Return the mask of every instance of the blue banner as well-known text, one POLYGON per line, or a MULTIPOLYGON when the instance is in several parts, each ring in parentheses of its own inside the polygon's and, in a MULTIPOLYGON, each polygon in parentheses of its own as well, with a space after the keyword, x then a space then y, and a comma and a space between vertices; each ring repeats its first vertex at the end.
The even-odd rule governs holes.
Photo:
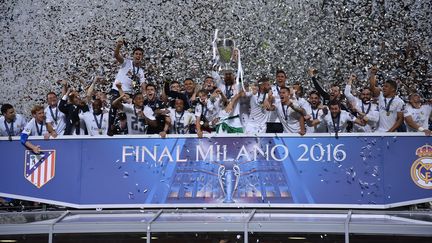
POLYGON ((80 208, 151 207, 221 207, 262 207, 274 206, 281 207, 331 207, 382 208, 432 201, 432 149, 430 137, 410 135, 396 136, 368 136, 351 134, 337 138, 328 135, 299 137, 295 136, 250 136, 210 137, 199 139, 195 137, 173 137, 165 138, 130 136, 97 138, 65 137, 52 140, 31 140, 42 147, 42 153, 37 155, 29 151, 17 141, 0 140, 1 163, 0 180, 0 196, 32 200, 80 208))

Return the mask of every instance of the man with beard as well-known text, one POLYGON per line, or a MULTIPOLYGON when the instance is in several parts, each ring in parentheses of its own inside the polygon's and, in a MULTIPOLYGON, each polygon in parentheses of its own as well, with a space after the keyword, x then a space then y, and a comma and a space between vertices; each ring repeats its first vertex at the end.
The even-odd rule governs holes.
POLYGON ((317 80, 319 79, 317 70, 313 68, 310 68, 308 72, 309 75, 315 88, 319 93, 321 97, 323 100, 323 104, 326 105, 331 101, 333 100, 337 101, 340 105, 342 110, 348 111, 348 110, 347 106, 343 103, 343 98, 341 95, 341 89, 339 85, 335 83, 332 84, 330 88, 329 92, 325 91, 323 87, 319 81, 317 80))
POLYGON ((240 117, 240 103, 238 102, 243 93, 240 89, 240 84, 235 83, 235 76, 231 70, 224 70, 224 77, 223 81, 217 72, 212 72, 213 79, 215 80, 217 87, 226 98, 228 103, 226 104, 222 104, 219 114, 220 119, 216 129, 217 133, 243 133, 243 128, 240 117))
MULTIPOLYGON (((274 104, 270 105, 270 110, 276 110, 278 114, 280 120, 284 128, 284 133, 297 133, 301 135, 305 135, 305 125, 304 118, 302 114, 304 110, 299 107, 296 100, 292 98, 291 92, 289 88, 285 87, 281 87, 279 95, 281 99, 275 99, 274 104)), ((273 100, 273 97, 270 97, 270 100, 273 100)))
POLYGON ((122 101, 126 95, 124 94, 115 100, 112 105, 116 108, 121 110, 125 113, 127 118, 128 134, 147 134, 148 126, 153 127, 157 126, 156 119, 153 114, 152 109, 148 106, 144 106, 144 96, 140 93, 136 93, 133 98, 133 104, 123 104, 122 101))
POLYGON ((372 95, 371 90, 367 87, 363 88, 360 92, 360 99, 352 95, 351 91, 352 83, 356 79, 356 75, 351 75, 344 90, 344 94, 347 99, 352 105, 352 111, 356 113, 358 118, 364 121, 365 125, 364 126, 356 124, 354 124, 353 129, 354 132, 373 132, 377 129, 378 125, 379 117, 379 113, 378 106, 371 102, 372 95))
POLYGON ((348 122, 352 122, 363 126, 364 122, 354 116, 348 112, 344 110, 341 110, 341 107, 339 102, 335 100, 331 100, 328 105, 328 108, 330 112, 322 118, 323 121, 327 128, 330 133, 335 133, 336 138, 337 138, 339 133, 343 133, 347 132, 348 122))
POLYGON ((0 136, 7 136, 11 139, 12 136, 16 136, 20 135, 26 124, 26 121, 24 117, 20 114, 16 114, 15 110, 11 104, 3 104, 1 107, 1 113, 4 117, 0 117, 0 136))
POLYGON ((106 135, 108 130, 108 114, 105 114, 102 109, 102 101, 98 99, 95 99, 92 104, 93 112, 88 111, 83 113, 79 114, 80 119, 84 121, 86 125, 87 129, 89 135, 93 136, 97 136, 106 135))
POLYGON ((154 113, 156 120, 156 126, 150 126, 147 131, 147 134, 159 134, 163 137, 165 137, 169 130, 171 123, 169 114, 169 110, 165 106, 162 101, 157 98, 156 90, 156 86, 153 84, 147 84, 146 89, 146 98, 144 101, 144 105, 150 107, 154 113))
POLYGON ((380 132, 395 132, 402 124, 403 120, 405 103, 400 97, 396 95, 397 91, 397 84, 395 81, 391 80, 386 81, 381 89, 377 87, 376 75, 378 70, 376 66, 373 66, 370 71, 371 76, 370 79, 370 88, 374 96, 374 97, 378 97, 379 113, 379 125, 377 131, 380 132))
POLYGON ((250 115, 245 125, 245 134, 264 133, 267 127, 266 121, 268 121, 270 104, 268 98, 268 93, 270 90, 271 86, 268 78, 262 77, 257 83, 258 87, 254 86, 252 91, 246 92, 246 96, 250 98, 250 115))
POLYGON ((328 109, 323 107, 321 104, 321 99, 319 93, 314 90, 309 93, 308 103, 309 102, 311 108, 308 114, 311 118, 306 121, 306 129, 307 133, 322 133, 327 132, 327 127, 323 124, 322 119, 328 112, 328 109))

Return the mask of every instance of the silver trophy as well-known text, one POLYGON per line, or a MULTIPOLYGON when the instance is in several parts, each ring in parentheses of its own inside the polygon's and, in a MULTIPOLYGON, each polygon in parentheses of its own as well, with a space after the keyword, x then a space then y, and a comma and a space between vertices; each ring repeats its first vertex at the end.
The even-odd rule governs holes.
POLYGON ((233 197, 238 185, 240 176, 240 168, 239 166, 232 163, 228 163, 224 165, 220 165, 219 169, 218 170, 218 179, 225 198, 223 202, 226 203, 234 203, 233 197))
POLYGON ((219 58, 219 63, 222 70, 223 71, 230 71, 235 70, 231 67, 231 63, 234 61, 235 47, 235 42, 230 36, 227 32, 217 37, 216 41, 217 51, 219 58))

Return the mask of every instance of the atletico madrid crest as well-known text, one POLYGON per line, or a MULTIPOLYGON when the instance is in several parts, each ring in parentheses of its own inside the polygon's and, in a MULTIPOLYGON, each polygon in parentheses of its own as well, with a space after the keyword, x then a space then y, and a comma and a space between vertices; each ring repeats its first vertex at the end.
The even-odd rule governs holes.
POLYGON ((40 154, 35 154, 30 150, 25 150, 25 156, 24 177, 35 186, 38 188, 40 188, 50 181, 54 177, 55 173, 55 157, 56 155, 55 150, 41 150, 40 154))

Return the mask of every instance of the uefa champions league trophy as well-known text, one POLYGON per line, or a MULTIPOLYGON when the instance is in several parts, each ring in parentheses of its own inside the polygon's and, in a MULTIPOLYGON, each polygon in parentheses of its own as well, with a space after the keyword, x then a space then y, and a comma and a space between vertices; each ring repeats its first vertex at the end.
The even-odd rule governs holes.
POLYGON ((222 190, 224 194, 225 198, 223 202, 226 203, 234 203, 233 197, 234 193, 237 188, 239 182, 240 174, 240 167, 232 162, 229 162, 224 165, 220 165, 219 169, 218 170, 218 179, 222 190))
POLYGON ((217 31, 216 34, 216 38, 215 42, 218 56, 219 56, 219 62, 220 66, 223 71, 234 70, 231 66, 231 62, 233 61, 234 55, 235 46, 235 42, 232 38, 229 32, 225 32, 220 35, 219 36, 217 31))

